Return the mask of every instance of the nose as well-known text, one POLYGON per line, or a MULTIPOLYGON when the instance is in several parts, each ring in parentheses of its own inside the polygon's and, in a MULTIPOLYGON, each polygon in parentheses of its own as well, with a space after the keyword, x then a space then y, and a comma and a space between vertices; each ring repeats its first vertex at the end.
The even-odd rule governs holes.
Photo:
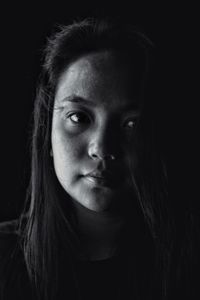
POLYGON ((114 133, 109 131, 108 129, 104 129, 94 133, 90 140, 88 148, 88 154, 91 159, 96 160, 101 160, 110 161, 114 160, 118 158, 118 153, 117 148, 119 151, 119 147, 117 147, 117 137, 114 133))

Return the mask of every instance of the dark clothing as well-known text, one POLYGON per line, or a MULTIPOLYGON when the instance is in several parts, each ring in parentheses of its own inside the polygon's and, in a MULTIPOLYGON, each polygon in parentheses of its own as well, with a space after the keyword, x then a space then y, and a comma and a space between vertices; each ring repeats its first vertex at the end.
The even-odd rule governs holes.
MULTIPOLYGON (((147 265, 153 261, 145 256, 152 251, 140 245, 139 249, 140 253, 131 254, 138 259, 135 262, 126 252, 123 255, 100 261, 82 261, 78 260, 74 261, 75 272, 77 281, 73 281, 73 275, 66 266, 65 261, 65 251, 60 258, 61 264, 58 293, 54 300, 137 300, 152 299, 157 300, 161 300, 159 288, 161 286, 159 282, 160 278, 153 278, 153 264, 147 265), (145 270, 140 276, 140 270, 145 270), (142 262, 138 258, 142 256, 142 262), (146 272, 150 269, 150 275, 146 272), (153 282, 156 284, 153 288, 153 282), (79 298, 76 297, 79 293, 79 298)), ((20 241, 20 235, 18 229, 19 221, 15 221, 7 222, 0 224, 0 300, 35 300, 37 299, 31 286, 24 258, 23 250, 20 241)), ((161 298, 171 300, 175 299, 188 300, 200 299, 199 287, 200 279, 199 273, 200 257, 199 230, 195 232, 194 228, 199 228, 193 226, 190 235, 188 232, 188 237, 195 237, 192 244, 185 242, 181 248, 175 248, 174 254, 171 261, 171 270, 169 274, 168 298, 161 298), (191 257, 190 261, 187 257, 191 257)), ((137 248, 135 243, 132 248, 137 248)))
MULTIPOLYGON (((133 289, 130 279, 130 274, 124 272, 117 257, 100 261, 76 261, 75 266, 79 293, 81 296, 80 300, 98 300, 137 299, 130 293, 130 289, 133 289)), ((30 282, 24 258, 22 247, 20 244, 20 238, 18 230, 18 220, 13 221, 0 224, 0 300, 21 300, 25 299, 32 300, 36 299, 33 293, 30 282)), ((61 280, 62 282, 59 286, 59 291, 56 300, 66 299, 71 300, 76 300, 75 291, 67 279, 64 273, 61 280)))
POLYGON ((30 299, 31 290, 30 285, 28 278, 24 259, 22 250, 19 241, 19 237, 17 229, 18 229, 18 220, 13 220, 15 221, 5 222, 0 224, 0 294, 1 300, 6 299, 4 300, 17 299, 30 299))

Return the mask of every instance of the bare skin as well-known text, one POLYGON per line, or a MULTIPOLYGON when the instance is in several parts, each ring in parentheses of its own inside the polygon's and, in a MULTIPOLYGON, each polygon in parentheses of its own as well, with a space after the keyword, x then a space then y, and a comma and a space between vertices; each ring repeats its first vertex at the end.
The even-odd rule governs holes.
POLYGON ((85 251, 90 259, 102 259, 112 256, 116 248, 117 243, 124 221, 122 211, 126 209, 128 202, 133 196, 133 190, 131 185, 130 162, 133 167, 137 165, 137 156, 135 150, 134 133, 140 115, 138 89, 133 83, 130 87, 130 78, 131 70, 127 71, 122 65, 117 64, 115 57, 112 52, 99 52, 79 58, 64 70, 59 79, 56 92, 52 124, 52 147, 54 166, 57 177, 64 190, 70 195, 75 206, 79 229, 85 251))

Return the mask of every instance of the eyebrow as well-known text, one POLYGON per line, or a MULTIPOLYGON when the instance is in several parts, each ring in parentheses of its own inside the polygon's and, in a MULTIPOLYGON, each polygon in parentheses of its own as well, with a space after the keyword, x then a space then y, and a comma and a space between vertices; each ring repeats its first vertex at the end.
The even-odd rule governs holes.
MULTIPOLYGON (((77 95, 71 95, 62 99, 61 102, 62 103, 68 102, 81 104, 96 107, 98 104, 90 100, 77 95)), ((121 109, 122 111, 127 110, 132 110, 137 112, 141 109, 140 108, 139 104, 133 102, 133 101, 126 105, 121 107, 121 109)))
POLYGON ((79 96, 77 95, 72 95, 68 96, 63 99, 62 99, 61 103, 68 102, 83 104, 91 105, 92 106, 96 106, 96 102, 95 104, 94 102, 87 99, 79 96))

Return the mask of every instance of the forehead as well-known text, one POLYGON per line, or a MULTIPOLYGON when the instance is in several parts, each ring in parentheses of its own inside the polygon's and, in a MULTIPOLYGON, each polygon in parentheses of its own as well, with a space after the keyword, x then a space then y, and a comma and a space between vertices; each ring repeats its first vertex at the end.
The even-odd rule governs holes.
POLYGON ((60 102, 65 98, 74 95, 96 102, 107 104, 116 104, 127 102, 132 102, 139 103, 141 91, 140 88, 140 82, 139 75, 135 69, 133 64, 129 64, 127 59, 119 58, 115 53, 107 51, 102 52, 92 53, 81 57, 65 68, 58 81, 56 92, 55 101, 60 102))

